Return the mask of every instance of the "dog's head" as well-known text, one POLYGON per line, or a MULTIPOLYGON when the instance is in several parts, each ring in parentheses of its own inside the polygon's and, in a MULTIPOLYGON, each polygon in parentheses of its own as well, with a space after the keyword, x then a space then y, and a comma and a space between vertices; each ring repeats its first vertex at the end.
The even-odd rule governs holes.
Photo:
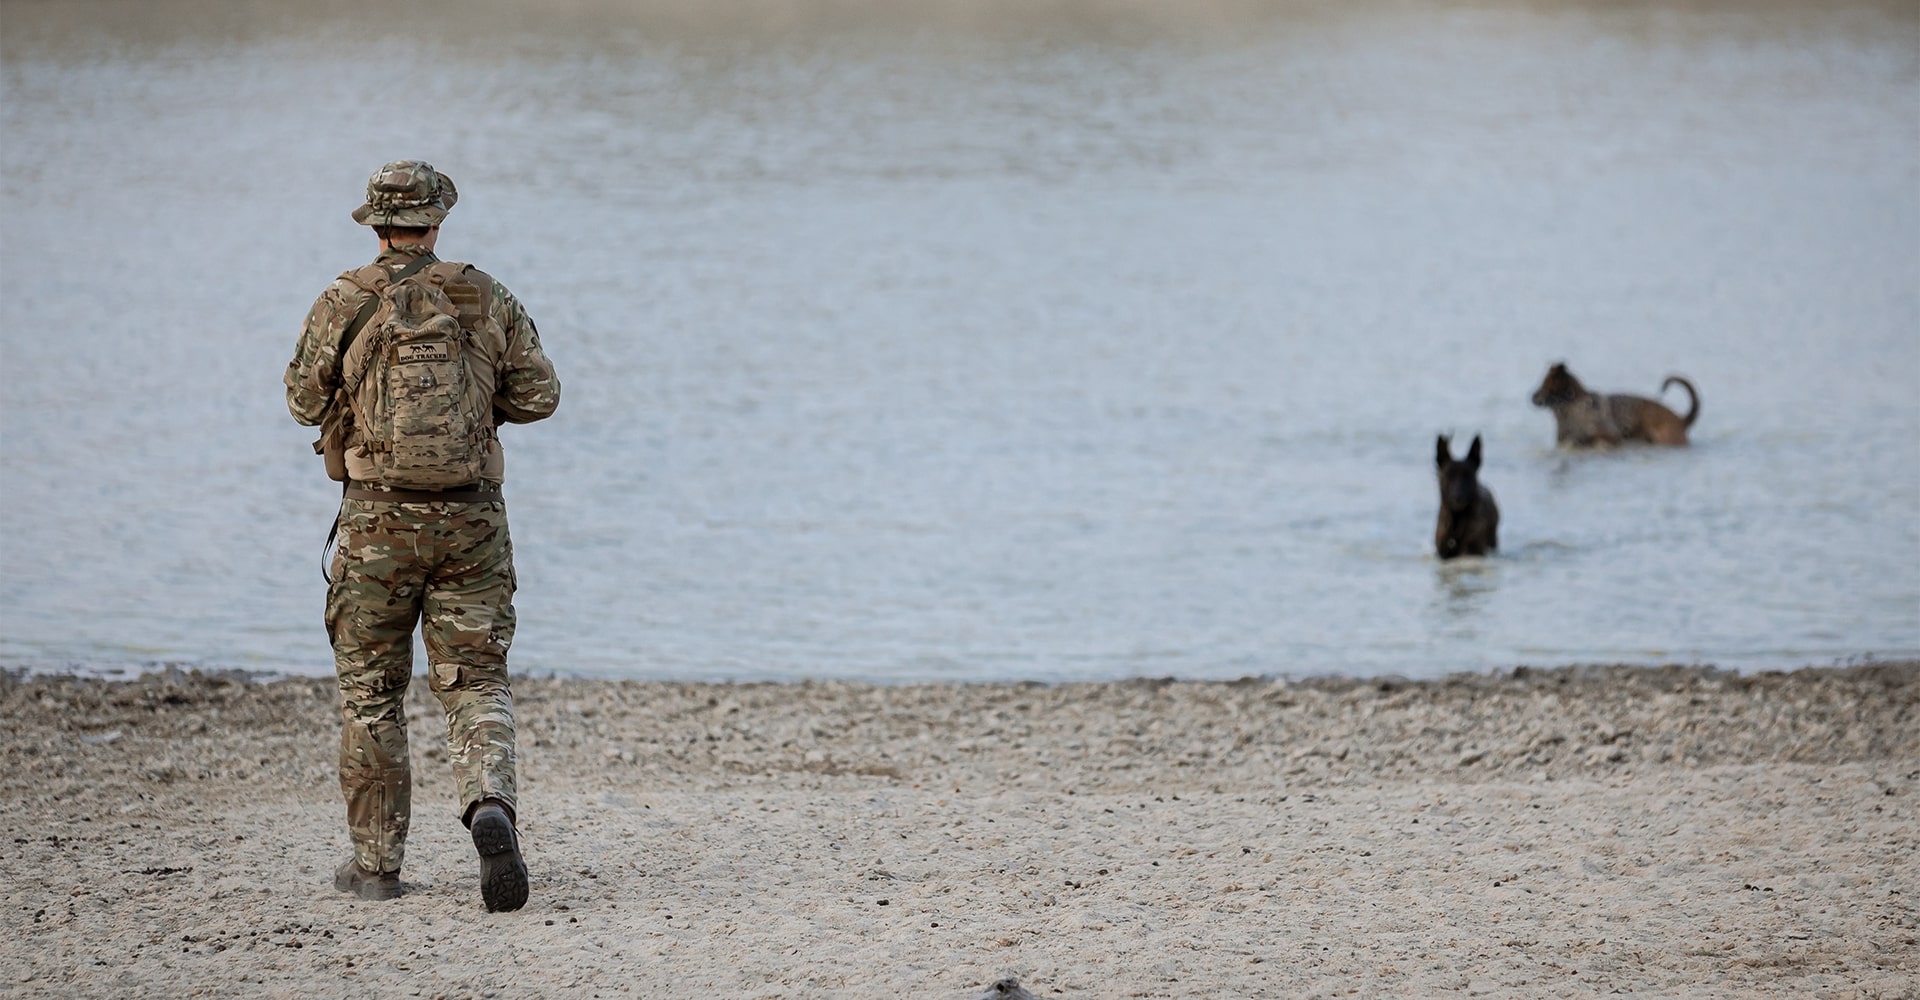
POLYGON ((1584 394, 1585 389, 1566 367, 1564 363, 1555 363, 1550 368, 1543 380, 1532 396, 1532 403, 1537 406, 1548 407, 1569 402, 1584 394))
POLYGON ((1437 438, 1436 461, 1442 507, 1459 512, 1471 507, 1478 501, 1479 489, 1477 475, 1482 463, 1482 445, 1480 435, 1475 436, 1465 458, 1457 461, 1451 455, 1449 436, 1442 435, 1437 438))

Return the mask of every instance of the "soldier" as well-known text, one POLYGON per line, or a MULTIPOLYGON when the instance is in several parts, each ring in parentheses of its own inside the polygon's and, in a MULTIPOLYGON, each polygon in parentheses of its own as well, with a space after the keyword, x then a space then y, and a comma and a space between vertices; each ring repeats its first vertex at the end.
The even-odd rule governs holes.
POLYGON ((354 855, 335 872, 335 888, 370 901, 397 898, 412 803, 404 699, 412 671, 414 627, 421 623, 431 689, 445 711, 448 747, 465 823, 480 857, 482 895, 488 911, 518 910, 528 898, 528 876, 517 842, 515 733, 506 658, 515 628, 513 555, 502 493, 503 458, 495 427, 544 419, 557 409, 560 385, 523 306, 504 286, 468 265, 439 261, 433 254, 442 221, 458 197, 452 181, 423 161, 395 161, 374 172, 354 221, 370 226, 380 242, 375 262, 336 278, 311 308, 284 378, 289 410, 303 426, 321 425, 330 475, 344 482, 325 612, 340 687, 343 723, 338 768, 354 855))

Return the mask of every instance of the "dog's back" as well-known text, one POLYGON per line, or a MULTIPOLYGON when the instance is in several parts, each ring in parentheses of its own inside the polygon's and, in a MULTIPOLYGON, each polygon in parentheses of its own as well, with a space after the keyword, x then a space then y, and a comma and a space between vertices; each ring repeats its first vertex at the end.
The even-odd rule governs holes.
POLYGON ((1463 556, 1481 556, 1496 549, 1499 512, 1491 491, 1477 480, 1482 461, 1482 444, 1480 436, 1476 435, 1465 458, 1456 462, 1451 454, 1449 437, 1442 435, 1437 438, 1436 457, 1440 502, 1435 537, 1436 554, 1443 560, 1463 556))
POLYGON ((1562 362, 1552 365, 1531 399, 1535 405, 1550 408, 1556 419, 1556 442, 1573 447, 1600 445, 1610 446, 1630 441, 1672 446, 1688 445, 1687 431, 1699 416, 1699 396, 1690 381, 1678 375, 1670 376, 1663 384, 1663 390, 1677 383, 1686 390, 1691 400, 1689 412, 1683 418, 1656 400, 1630 394, 1604 394, 1588 391, 1562 362))
POLYGON ((1671 375, 1662 383, 1662 391, 1677 383, 1685 389, 1690 398, 1690 411, 1683 417, 1656 400, 1627 394, 1612 394, 1608 399, 1615 412, 1616 421, 1630 439, 1660 445, 1683 446, 1688 444, 1688 430, 1698 417, 1700 407, 1697 393, 1690 381, 1680 375, 1671 375))

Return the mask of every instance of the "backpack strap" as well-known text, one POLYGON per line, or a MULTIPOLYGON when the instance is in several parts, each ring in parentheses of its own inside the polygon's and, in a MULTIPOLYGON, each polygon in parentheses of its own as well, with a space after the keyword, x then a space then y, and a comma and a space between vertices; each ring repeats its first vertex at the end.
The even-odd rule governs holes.
MULTIPOLYGON (((493 291, 495 282, 491 276, 470 264, 449 263, 445 281, 436 280, 458 312, 457 320, 462 330, 477 341, 481 326, 496 303, 493 291)), ((490 409, 484 433, 489 437, 497 439, 497 429, 503 422, 498 409, 490 409)), ((500 359, 492 358, 496 366, 500 359)))
MULTIPOLYGON (((343 381, 345 377, 344 367, 348 350, 357 336, 377 310, 380 302, 379 283, 370 288, 360 282, 356 276, 357 272, 349 272, 348 279, 371 294, 344 330, 337 353, 343 381)), ((405 279, 436 262, 437 258, 429 251, 417 257, 390 276, 385 283, 390 284, 405 279)), ((338 511, 323 545, 322 560, 322 577, 331 586, 328 555, 337 536, 340 520, 338 511)), ((337 414, 333 429, 344 441, 346 414, 337 414)), ((337 394, 333 406, 348 406, 348 401, 337 394)), ((343 500, 352 482, 343 478, 343 500)), ((324 433, 321 441, 316 441, 315 450, 321 452, 324 433)))

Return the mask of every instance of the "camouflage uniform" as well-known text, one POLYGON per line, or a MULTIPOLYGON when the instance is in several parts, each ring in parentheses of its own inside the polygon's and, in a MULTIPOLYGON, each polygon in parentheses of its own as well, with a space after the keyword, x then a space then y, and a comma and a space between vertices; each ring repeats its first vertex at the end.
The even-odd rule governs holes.
MULTIPOLYGON (((428 683, 445 711, 448 749, 465 818, 482 799, 497 799, 511 813, 516 809, 515 732, 506 660, 515 627, 515 579, 505 506, 501 500, 407 502, 346 498, 340 511, 325 617, 335 656, 344 716, 338 767, 356 863, 368 873, 398 874, 410 818, 410 770, 403 700, 412 673, 413 629, 420 622, 429 660, 428 683)), ((285 376, 288 407, 298 423, 313 426, 325 419, 340 382, 342 333, 371 294, 344 275, 327 288, 311 308, 285 376)), ((495 370, 494 420, 520 424, 548 417, 556 408, 561 387, 522 306, 504 286, 492 281, 491 312, 507 340, 495 370)), ((450 179, 417 160, 385 165, 369 182, 367 203, 353 214, 368 225, 437 226, 457 197, 450 179)), ((356 487, 382 490, 354 436, 347 437, 347 470, 356 487)), ((381 252, 374 262, 393 273, 429 250, 423 245, 398 243, 381 252)), ((494 441, 480 483, 496 490, 505 475, 498 441, 494 441)))

